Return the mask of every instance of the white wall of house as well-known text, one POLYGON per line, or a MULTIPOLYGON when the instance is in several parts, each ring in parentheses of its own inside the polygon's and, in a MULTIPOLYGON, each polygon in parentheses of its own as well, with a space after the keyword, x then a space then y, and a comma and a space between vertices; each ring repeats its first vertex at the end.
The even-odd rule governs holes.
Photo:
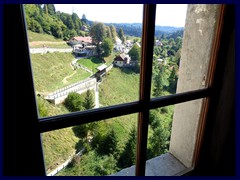
POLYGON ((119 67, 123 67, 124 66, 124 62, 122 61, 114 61, 114 64, 119 67))

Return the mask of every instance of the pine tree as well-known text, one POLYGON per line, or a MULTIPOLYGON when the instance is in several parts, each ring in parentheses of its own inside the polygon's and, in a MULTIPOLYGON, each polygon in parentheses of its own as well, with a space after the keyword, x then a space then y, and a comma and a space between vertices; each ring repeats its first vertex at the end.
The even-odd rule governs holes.
POLYGON ((83 107, 86 109, 90 109, 94 108, 95 104, 94 106, 94 102, 92 94, 90 90, 87 90, 83 104, 83 107))
POLYGON ((113 42, 114 44, 116 40, 114 39, 118 36, 117 35, 116 29, 114 25, 110 25, 110 29, 112 37, 113 42))
POLYGON ((102 141, 102 143, 100 145, 99 150, 101 154, 108 155, 112 154, 113 155, 117 153, 117 146, 118 142, 116 134, 114 130, 112 128, 112 130, 108 132, 102 141))
POLYGON ((122 28, 120 28, 118 32, 118 35, 119 37, 122 41, 123 44, 125 42, 125 38, 124 33, 122 28))
POLYGON ((135 162, 136 154, 136 148, 137 134, 136 129, 137 128, 133 127, 129 135, 129 137, 125 147, 124 150, 120 156, 118 163, 118 165, 120 168, 124 168, 132 166, 135 162))

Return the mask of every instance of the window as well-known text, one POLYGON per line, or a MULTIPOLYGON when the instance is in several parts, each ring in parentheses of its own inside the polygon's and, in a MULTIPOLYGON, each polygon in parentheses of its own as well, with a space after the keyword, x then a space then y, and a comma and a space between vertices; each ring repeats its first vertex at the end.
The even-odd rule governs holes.
MULTIPOLYGON (((52 117, 42 118, 38 121, 37 112, 33 102, 29 107, 32 107, 32 111, 27 112, 35 119, 30 119, 35 122, 29 123, 35 127, 31 132, 33 133, 32 139, 37 143, 36 147, 39 145, 40 139, 39 133, 45 132, 76 125, 93 122, 124 115, 138 113, 138 133, 137 147, 136 170, 136 175, 145 175, 146 153, 148 129, 149 111, 153 109, 166 106, 184 102, 202 98, 208 98, 211 94, 211 86, 200 90, 190 91, 169 96, 150 99, 151 83, 151 79, 152 61, 147 57, 152 57, 153 51, 155 14, 156 5, 144 5, 143 27, 142 58, 140 84, 140 94, 139 101, 112 106, 80 112, 52 117)), ((41 157, 41 150, 37 150, 38 154, 37 158, 39 158, 37 162, 38 174, 44 175, 44 163, 40 161, 41 157)), ((34 89, 30 86, 28 92, 34 97, 34 89)), ((25 64, 29 69, 29 61, 25 64)), ((21 133, 24 134, 29 135, 26 131, 21 133)), ((218 39, 221 34, 217 34, 218 39)), ((26 35, 24 41, 26 44, 26 35)), ((15 10, 19 10, 17 6, 15 10)), ((22 13, 22 9, 18 12, 22 13)), ((28 81, 32 81, 31 77, 28 81)), ((20 118, 23 114, 19 114, 20 118)), ((19 24, 21 27, 21 20, 19 24)), ((39 148, 32 148, 35 150, 39 148)), ((29 77, 29 74, 26 76, 29 77)))

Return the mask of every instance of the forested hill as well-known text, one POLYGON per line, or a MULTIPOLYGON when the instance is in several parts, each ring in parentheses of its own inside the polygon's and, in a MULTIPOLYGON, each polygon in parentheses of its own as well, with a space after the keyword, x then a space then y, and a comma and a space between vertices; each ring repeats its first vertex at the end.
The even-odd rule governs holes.
MULTIPOLYGON (((67 40, 75 36, 85 36, 89 35, 89 31, 94 21, 87 20, 86 16, 83 14, 81 18, 75 13, 70 14, 58 11, 55 10, 55 6, 52 4, 25 4, 24 6, 26 17, 27 25, 28 30, 30 30, 34 32, 52 35, 56 38, 67 40)), ((103 23, 107 26, 113 25, 116 29, 116 32, 122 31, 123 31, 125 35, 139 37, 141 37, 142 33, 142 23, 103 23)), ((158 26, 156 26, 155 35, 156 39, 162 39, 166 38, 168 39, 172 38, 176 39, 178 36, 182 37, 184 28, 182 27, 158 26)))
MULTIPOLYGON (((109 25, 111 24, 115 26, 117 31, 121 28, 122 28, 126 36, 127 35, 141 37, 142 31, 142 24, 140 23, 106 23, 104 24, 109 25)), ((179 34, 176 36, 182 36, 182 35, 184 28, 182 27, 163 26, 156 26, 155 29, 155 36, 157 37, 161 36, 165 34, 166 37, 174 33, 175 33, 179 34)))
POLYGON ((60 39, 69 40, 71 37, 79 35, 84 36, 86 32, 82 31, 83 27, 89 28, 88 22, 85 15, 83 14, 81 18, 75 13, 70 14, 58 11, 55 10, 55 6, 52 4, 25 4, 24 6, 27 24, 28 26, 27 28, 33 32, 42 33, 48 34, 60 39))

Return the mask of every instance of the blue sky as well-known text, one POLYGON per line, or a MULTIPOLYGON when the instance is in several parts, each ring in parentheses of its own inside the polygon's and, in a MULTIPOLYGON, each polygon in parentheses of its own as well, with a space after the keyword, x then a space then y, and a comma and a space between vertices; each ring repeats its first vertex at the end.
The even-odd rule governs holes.
MULTIPOLYGON (((57 11, 65 12, 71 14, 73 11, 78 14, 81 19, 83 13, 86 15, 87 19, 106 23, 142 23, 143 4, 54 4, 57 11)), ((186 4, 157 4, 156 21, 156 25, 167 26, 183 27, 185 25, 185 21, 187 6, 186 4)))

